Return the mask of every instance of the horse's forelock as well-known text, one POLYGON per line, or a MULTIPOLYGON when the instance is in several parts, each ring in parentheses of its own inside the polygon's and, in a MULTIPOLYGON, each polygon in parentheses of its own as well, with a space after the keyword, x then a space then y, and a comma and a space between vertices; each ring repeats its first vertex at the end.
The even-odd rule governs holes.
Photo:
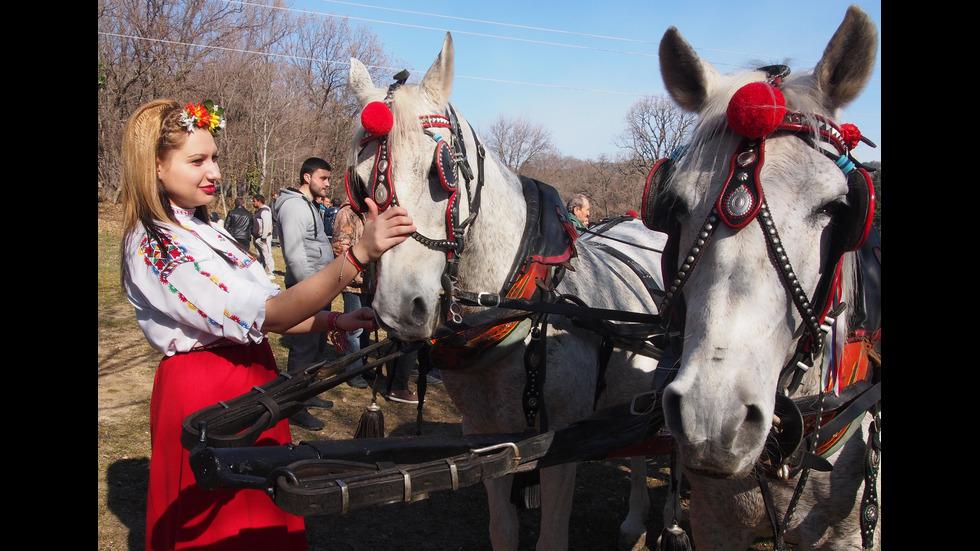
MULTIPOLYGON (((677 168, 715 166, 726 167, 732 151, 724 146, 727 140, 718 139, 726 135, 732 136, 733 132, 727 123, 727 110, 730 100, 740 88, 750 83, 764 81, 766 74, 755 69, 721 76, 704 105, 698 113, 698 121, 691 135, 691 140, 686 146, 686 153, 679 163, 677 168)), ((812 69, 798 73, 791 74, 782 81, 780 88, 789 111, 801 113, 809 119, 808 123, 811 128, 819 127, 814 115, 822 116, 837 122, 838 113, 827 112, 825 95, 816 87, 812 69)))
POLYGON ((686 154, 679 166, 682 170, 684 166, 700 167, 710 160, 722 160, 725 164, 732 152, 719 147, 719 136, 733 133, 727 123, 727 110, 729 102, 736 91, 746 84, 762 80, 764 75, 757 70, 720 76, 709 96, 698 113, 698 121, 692 133, 690 142, 686 147, 686 154))
POLYGON ((418 117, 435 113, 428 113, 431 109, 422 98, 416 85, 402 86, 392 95, 391 106, 394 121, 391 134, 396 143, 405 144, 412 144, 424 140, 425 136, 418 117))

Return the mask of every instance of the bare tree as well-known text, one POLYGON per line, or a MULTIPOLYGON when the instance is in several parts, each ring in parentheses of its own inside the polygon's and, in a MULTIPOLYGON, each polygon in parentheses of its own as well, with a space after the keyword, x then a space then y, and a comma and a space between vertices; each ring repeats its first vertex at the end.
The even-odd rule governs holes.
POLYGON ((696 115, 683 111, 667 98, 648 96, 633 104, 625 117, 625 129, 615 143, 620 149, 623 167, 627 174, 644 176, 657 160, 667 156, 676 148, 685 142, 696 121, 696 115))
POLYGON ((522 118, 507 118, 501 113, 482 134, 485 138, 487 148, 498 156, 505 165, 516 172, 521 172, 526 164, 547 153, 556 153, 556 149, 553 144, 550 131, 538 123, 533 123, 522 118))
MULTIPOLYGON (((359 104, 347 88, 349 59, 353 57, 370 67, 376 81, 383 82, 390 70, 381 70, 389 61, 374 33, 364 28, 352 29, 346 19, 300 16, 293 25, 295 29, 289 43, 290 59, 288 81, 296 100, 295 109, 304 115, 290 123, 288 143, 284 141, 282 170, 279 177, 287 182, 292 182, 302 161, 309 156, 322 157, 332 164, 334 175, 342 175, 346 169, 352 136, 353 119, 359 112, 359 104)), ((343 186, 334 184, 332 195, 337 198, 343 195, 343 186)), ((334 181, 342 183, 341 179, 335 176, 334 181)))
POLYGON ((232 4, 216 0, 99 0, 98 8, 99 18, 99 189, 100 199, 117 200, 119 191, 118 169, 122 127, 126 119, 138 106, 156 98, 182 97, 199 82, 195 75, 214 62, 224 47, 233 46, 240 35, 261 26, 261 21, 254 18, 255 11, 239 4, 232 4))
POLYGON ((282 187, 294 184, 300 163, 308 156, 328 158, 340 175, 345 167, 357 105, 345 87, 349 57, 355 57, 376 69, 378 78, 391 73, 386 57, 375 35, 366 29, 351 30, 346 20, 294 14, 282 9, 286 4, 277 0, 261 5, 230 3, 219 0, 99 0, 99 111, 99 200, 119 200, 119 157, 123 124, 135 108, 155 98, 171 98, 181 101, 199 101, 209 98, 226 108, 227 124, 219 141, 222 152, 222 185, 229 196, 260 191, 268 195, 282 187))

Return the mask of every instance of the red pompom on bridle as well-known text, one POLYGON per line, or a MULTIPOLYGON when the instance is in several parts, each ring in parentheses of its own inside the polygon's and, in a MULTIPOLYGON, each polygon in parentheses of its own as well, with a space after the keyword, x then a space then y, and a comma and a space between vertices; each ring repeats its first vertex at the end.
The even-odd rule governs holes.
POLYGON ((726 113, 729 126, 737 133, 751 139, 761 138, 768 135, 777 129, 782 122, 786 112, 786 103, 783 94, 777 87, 765 82, 754 82, 746 85, 739 89, 730 100, 726 113))
POLYGON ((844 143, 848 150, 853 150, 858 144, 861 141, 862 137, 860 130, 853 124, 846 123, 839 126, 844 143))
POLYGON ((366 131, 375 136, 383 136, 388 134, 393 126, 393 115, 388 105, 379 101, 375 101, 366 105, 361 114, 361 121, 362 125, 366 131))

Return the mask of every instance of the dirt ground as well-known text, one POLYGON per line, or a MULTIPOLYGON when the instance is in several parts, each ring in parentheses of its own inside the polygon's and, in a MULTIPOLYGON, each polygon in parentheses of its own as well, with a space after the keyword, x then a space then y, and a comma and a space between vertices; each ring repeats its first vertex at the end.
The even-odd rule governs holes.
MULTIPOLYGON (((99 205, 100 253, 100 275, 98 424, 99 428, 99 549, 107 551, 143 551, 149 447, 149 399, 159 354, 148 346, 133 318, 132 308, 123 302, 102 299, 118 282, 118 259, 113 266, 111 256, 118 249, 119 209, 99 205), (109 272, 103 283, 102 270, 109 272)), ((490 550, 485 488, 479 484, 454 491, 433 493, 428 499, 412 504, 397 504, 354 510, 345 515, 307 516, 308 540, 312 551, 365 551, 379 549, 447 550, 490 550)), ((626 459, 583 463, 579 464, 570 529, 571 550, 615 550, 619 525, 628 510, 629 472, 626 459)), ((311 412, 326 423, 325 429, 316 433, 293 427, 293 442, 350 438, 364 409, 370 402, 370 392, 341 385, 321 395, 336 402, 332 410, 311 412)), ((441 385, 430 385, 423 413, 423 434, 461 434, 459 414, 441 385)), ((651 547, 662 529, 661 510, 667 496, 666 456, 647 460, 648 488, 652 507, 647 522, 651 547)), ((414 436, 417 410, 415 406, 378 400, 385 417, 386 436, 414 436)), ((520 549, 533 549, 538 534, 539 510, 521 511, 520 549)), ((280 337, 272 337, 277 357, 285 352, 280 337)))

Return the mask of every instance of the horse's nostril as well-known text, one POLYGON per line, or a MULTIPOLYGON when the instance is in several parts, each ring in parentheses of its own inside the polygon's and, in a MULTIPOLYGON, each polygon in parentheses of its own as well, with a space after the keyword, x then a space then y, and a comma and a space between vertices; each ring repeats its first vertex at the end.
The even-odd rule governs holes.
POLYGON ((764 417, 763 410, 757 406, 752 404, 747 405, 747 412, 745 418, 746 424, 760 424, 764 422, 764 417))
POLYGON ((417 325, 425 324, 428 319, 428 308, 425 301, 422 297, 418 297, 412 300, 412 318, 417 325))

